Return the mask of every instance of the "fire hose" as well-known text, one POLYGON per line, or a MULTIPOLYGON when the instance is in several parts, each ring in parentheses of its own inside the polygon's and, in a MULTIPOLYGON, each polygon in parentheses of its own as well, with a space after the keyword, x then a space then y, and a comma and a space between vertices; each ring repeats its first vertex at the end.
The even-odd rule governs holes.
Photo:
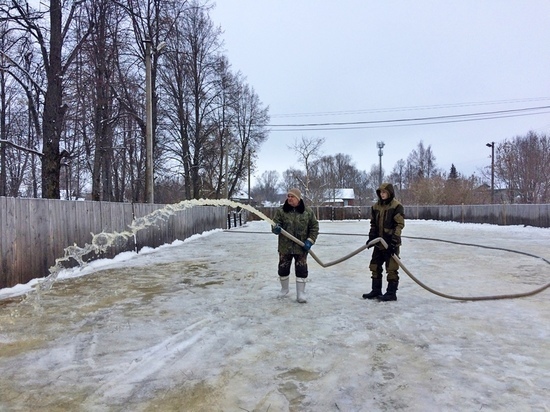
MULTIPOLYGON (((441 297, 454 300, 465 301, 482 301, 491 300, 512 299, 531 296, 538 294, 550 287, 550 283, 528 292, 512 294, 484 296, 476 296, 470 297, 449 295, 438 291, 428 286, 422 282, 411 273, 396 254, 393 254, 392 257, 403 271, 416 283, 421 287, 430 292, 441 297)), ((313 251, 309 250, 309 253, 316 262, 324 268, 329 267, 342 262, 379 243, 387 250, 388 244, 383 238, 379 237, 364 245, 343 257, 328 263, 323 263, 316 255, 313 251)), ((507 249, 476 245, 469 245, 483 247, 490 249, 504 250, 542 259, 545 263, 550 264, 548 260, 525 252, 513 251, 507 249)), ((281 234, 303 247, 304 243, 289 233, 282 229, 281 234)), ((458 242, 446 241, 438 239, 426 238, 426 240, 440 241, 457 244, 468 245, 468 244, 458 242)))

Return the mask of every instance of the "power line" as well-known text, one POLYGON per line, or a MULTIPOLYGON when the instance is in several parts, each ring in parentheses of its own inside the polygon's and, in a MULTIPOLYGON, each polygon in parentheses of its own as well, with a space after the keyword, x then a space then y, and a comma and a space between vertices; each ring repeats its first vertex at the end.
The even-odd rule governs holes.
POLYGON ((310 128, 284 129, 270 130, 273 132, 286 132, 290 131, 294 132, 299 131, 328 131, 369 129, 389 128, 402 127, 410 127, 428 125, 446 124, 466 122, 507 118, 520 117, 550 113, 550 111, 544 111, 546 112, 534 113, 527 113, 502 116, 496 116, 481 118, 463 119, 455 120, 439 121, 423 122, 407 124, 398 124, 376 125, 341 127, 332 127, 310 128))
POLYGON ((336 130, 342 130, 372 128, 414 126, 422 125, 439 124, 486 120, 501 118, 508 118, 549 113, 550 106, 539 106, 526 108, 484 112, 480 112, 463 114, 409 118, 366 121, 344 122, 308 123, 296 124, 291 124, 269 125, 268 128, 275 128, 273 131, 336 130))
POLYGON ((309 112, 278 114, 271 114, 271 118, 294 117, 308 117, 331 116, 351 115, 360 114, 376 113, 393 112, 410 111, 429 110, 447 108, 482 106, 501 104, 520 103, 539 101, 546 101, 550 100, 550 97, 538 97, 534 98, 527 98, 489 101, 481 102, 468 102, 444 104, 430 105, 408 106, 388 108, 347 110, 341 111, 309 112))

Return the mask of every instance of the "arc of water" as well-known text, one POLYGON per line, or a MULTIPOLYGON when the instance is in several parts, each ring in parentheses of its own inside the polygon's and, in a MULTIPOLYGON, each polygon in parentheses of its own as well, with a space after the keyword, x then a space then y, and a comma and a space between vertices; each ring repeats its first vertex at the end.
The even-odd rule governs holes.
POLYGON ((37 289, 40 291, 45 291, 50 289, 56 281, 61 270, 65 269, 63 263, 74 259, 80 267, 84 267, 88 263, 84 260, 84 256, 91 253, 99 254, 104 252, 116 241, 126 241, 130 238, 134 237, 137 232, 152 226, 157 225, 165 221, 177 212, 197 206, 228 206, 234 208, 241 208, 247 210, 273 225, 273 221, 260 211, 249 205, 244 204, 226 199, 194 199, 192 200, 187 200, 174 204, 167 205, 152 212, 145 216, 134 219, 126 231, 109 233, 103 232, 97 234, 91 233, 92 237, 91 243, 87 243, 82 247, 75 244, 64 249, 64 256, 56 259, 54 265, 49 270, 49 275, 38 284, 37 289))

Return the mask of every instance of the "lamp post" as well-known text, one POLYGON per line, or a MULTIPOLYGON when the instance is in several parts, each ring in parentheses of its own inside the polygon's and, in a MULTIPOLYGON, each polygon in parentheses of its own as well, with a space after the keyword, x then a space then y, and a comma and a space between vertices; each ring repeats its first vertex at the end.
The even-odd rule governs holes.
POLYGON ((377 142, 378 151, 379 159, 379 188, 382 184, 382 162, 383 150, 382 150, 385 145, 384 142, 377 142))
POLYGON ((494 148, 495 142, 490 142, 492 143, 487 143, 486 146, 491 148, 491 204, 494 204, 494 190, 495 192, 494 185, 494 148))

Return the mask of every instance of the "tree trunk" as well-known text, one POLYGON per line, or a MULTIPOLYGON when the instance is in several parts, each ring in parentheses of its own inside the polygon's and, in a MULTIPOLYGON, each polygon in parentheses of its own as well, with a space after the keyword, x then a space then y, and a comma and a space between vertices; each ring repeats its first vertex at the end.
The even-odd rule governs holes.
POLYGON ((60 199, 60 170, 61 166, 60 145, 62 126, 66 109, 62 104, 62 41, 62 12, 60 0, 50 0, 50 53, 49 65, 46 61, 46 71, 48 82, 44 103, 44 111, 42 128, 43 132, 42 184, 42 198, 60 199))

